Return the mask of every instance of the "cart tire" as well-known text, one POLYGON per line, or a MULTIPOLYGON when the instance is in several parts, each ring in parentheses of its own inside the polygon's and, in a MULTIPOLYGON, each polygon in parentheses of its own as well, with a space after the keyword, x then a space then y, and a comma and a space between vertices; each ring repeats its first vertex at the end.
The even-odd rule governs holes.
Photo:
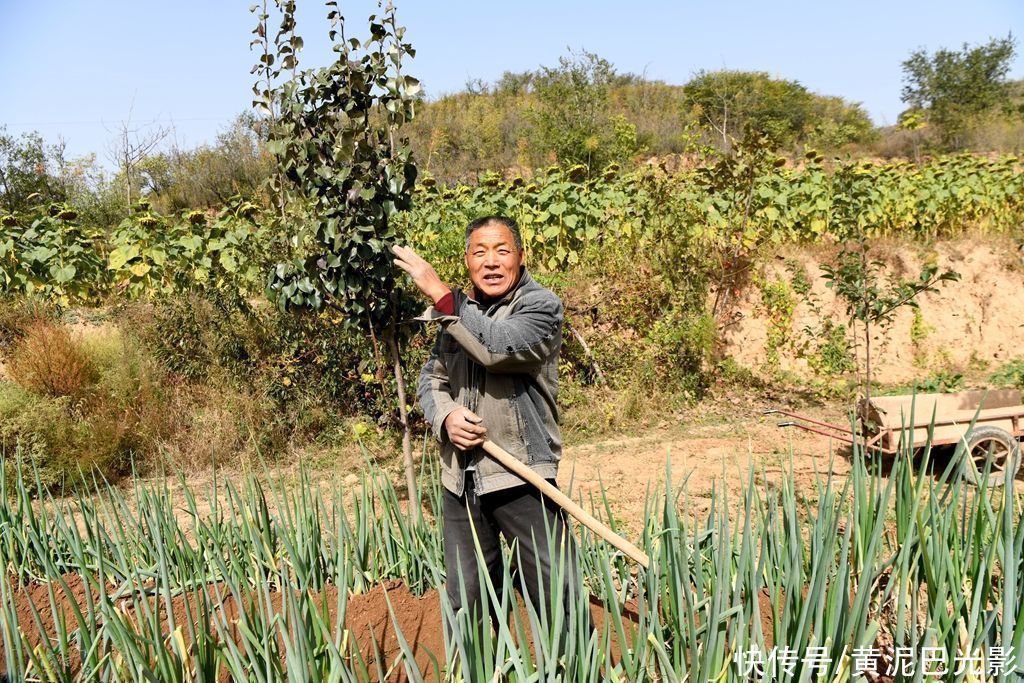
POLYGON ((988 478, 986 482, 988 487, 997 487, 1005 484, 1005 472, 1009 467, 1014 477, 1020 464, 1020 444, 1010 433, 1000 428, 991 426, 979 426, 971 430, 967 435, 967 446, 963 458, 963 475, 968 482, 980 487, 987 462, 991 462, 988 478))

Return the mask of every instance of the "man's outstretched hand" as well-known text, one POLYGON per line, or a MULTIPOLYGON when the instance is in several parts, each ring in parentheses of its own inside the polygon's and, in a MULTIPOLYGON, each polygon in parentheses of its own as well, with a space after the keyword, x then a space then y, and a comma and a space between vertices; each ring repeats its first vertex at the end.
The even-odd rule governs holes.
POLYGON ((396 257, 393 261, 395 265, 404 270, 411 278, 420 291, 436 303, 451 291, 441 280, 432 266, 412 249, 408 247, 395 245, 390 248, 392 252, 396 257))
POLYGON ((483 444, 488 430, 481 424, 482 419, 466 407, 460 406, 449 413, 444 422, 449 438, 456 447, 464 451, 483 444))

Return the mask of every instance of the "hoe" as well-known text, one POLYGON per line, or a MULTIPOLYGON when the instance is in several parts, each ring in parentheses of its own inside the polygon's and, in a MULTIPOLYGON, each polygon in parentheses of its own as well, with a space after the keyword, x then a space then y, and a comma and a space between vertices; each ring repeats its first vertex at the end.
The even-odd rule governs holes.
POLYGON ((620 550, 627 556, 645 568, 649 566, 649 558, 644 552, 603 524, 551 484, 511 454, 490 440, 486 440, 481 446, 484 450, 507 469, 516 474, 539 489, 543 495, 549 498, 580 522, 609 543, 620 550))

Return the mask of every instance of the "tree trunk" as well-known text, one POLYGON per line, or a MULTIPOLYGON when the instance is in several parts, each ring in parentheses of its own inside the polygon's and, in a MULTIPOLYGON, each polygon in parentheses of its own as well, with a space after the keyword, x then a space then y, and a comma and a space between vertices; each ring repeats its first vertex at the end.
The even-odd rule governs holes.
POLYGON ((123 138, 124 168, 126 187, 127 212, 129 216, 132 215, 132 204, 131 167, 131 160, 129 156, 129 147, 127 131, 126 127, 123 127, 123 138))
MULTIPOLYGON (((862 306, 864 313, 864 321, 863 319, 865 338, 865 405, 869 402, 871 397, 872 364, 871 355, 871 340, 870 336, 871 332, 872 320, 866 291, 864 291, 864 302, 862 306)), ((861 254, 861 268, 865 278, 867 278, 869 273, 869 265, 867 255, 867 246, 862 235, 861 254)), ((866 281, 863 287, 867 288, 868 284, 866 281)))
POLYGON ((860 352, 860 346, 858 333, 856 327, 856 318, 850 318, 849 323, 850 327, 848 332, 849 336, 852 340, 852 345, 855 381, 856 385, 860 388, 862 380, 861 375, 860 352))
POLYGON ((401 358, 393 326, 387 329, 383 336, 391 357, 397 389, 400 419, 403 429, 403 437, 402 442, 408 493, 410 518, 419 513, 419 498, 417 486, 417 481, 411 443, 411 432, 406 405, 406 387, 401 365, 401 358))
POLYGON ((864 325, 865 329, 865 400, 869 402, 871 397, 871 383, 872 379, 871 364, 871 340, 870 336, 871 326, 866 320, 864 325))
POLYGON ((7 180, 2 168, 0 168, 0 185, 2 185, 3 191, 3 197, 7 204, 9 213, 13 213, 15 211, 14 198, 7 180))
POLYGON ((598 380, 601 384, 606 384, 607 382, 594 354, 582 335, 570 324, 566 321, 566 328, 578 342, 589 359, 592 367, 598 380))

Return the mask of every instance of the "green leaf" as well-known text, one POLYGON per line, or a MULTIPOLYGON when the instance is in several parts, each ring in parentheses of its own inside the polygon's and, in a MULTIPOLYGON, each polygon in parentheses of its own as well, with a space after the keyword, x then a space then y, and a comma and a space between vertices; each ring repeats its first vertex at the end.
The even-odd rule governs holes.
POLYGON ((184 237, 179 240, 179 244, 183 247, 191 251, 197 251, 202 245, 202 238, 195 235, 189 235, 191 236, 184 237))
POLYGON ((223 251, 220 256, 220 265, 229 273, 234 273, 237 269, 237 263, 232 251, 223 251))
POLYGON ((152 263, 158 266, 162 266, 166 263, 167 257, 167 252, 159 248, 154 248, 149 250, 146 255, 152 263))
POLYGON ((137 277, 142 277, 149 273, 152 267, 148 264, 143 262, 138 263, 134 264, 129 269, 131 273, 137 277))
POLYGON ((110 252, 108 259, 108 269, 113 270, 119 270, 126 264, 129 258, 125 250, 117 248, 110 252))
POLYGON ((420 93, 422 89, 421 86, 420 81, 410 76, 406 76, 404 79, 404 89, 406 95, 411 97, 420 93))
POLYGON ((56 283, 63 284, 69 282, 73 279, 76 273, 75 267, 71 265, 66 265, 62 267, 53 266, 50 270, 51 275, 56 283))

